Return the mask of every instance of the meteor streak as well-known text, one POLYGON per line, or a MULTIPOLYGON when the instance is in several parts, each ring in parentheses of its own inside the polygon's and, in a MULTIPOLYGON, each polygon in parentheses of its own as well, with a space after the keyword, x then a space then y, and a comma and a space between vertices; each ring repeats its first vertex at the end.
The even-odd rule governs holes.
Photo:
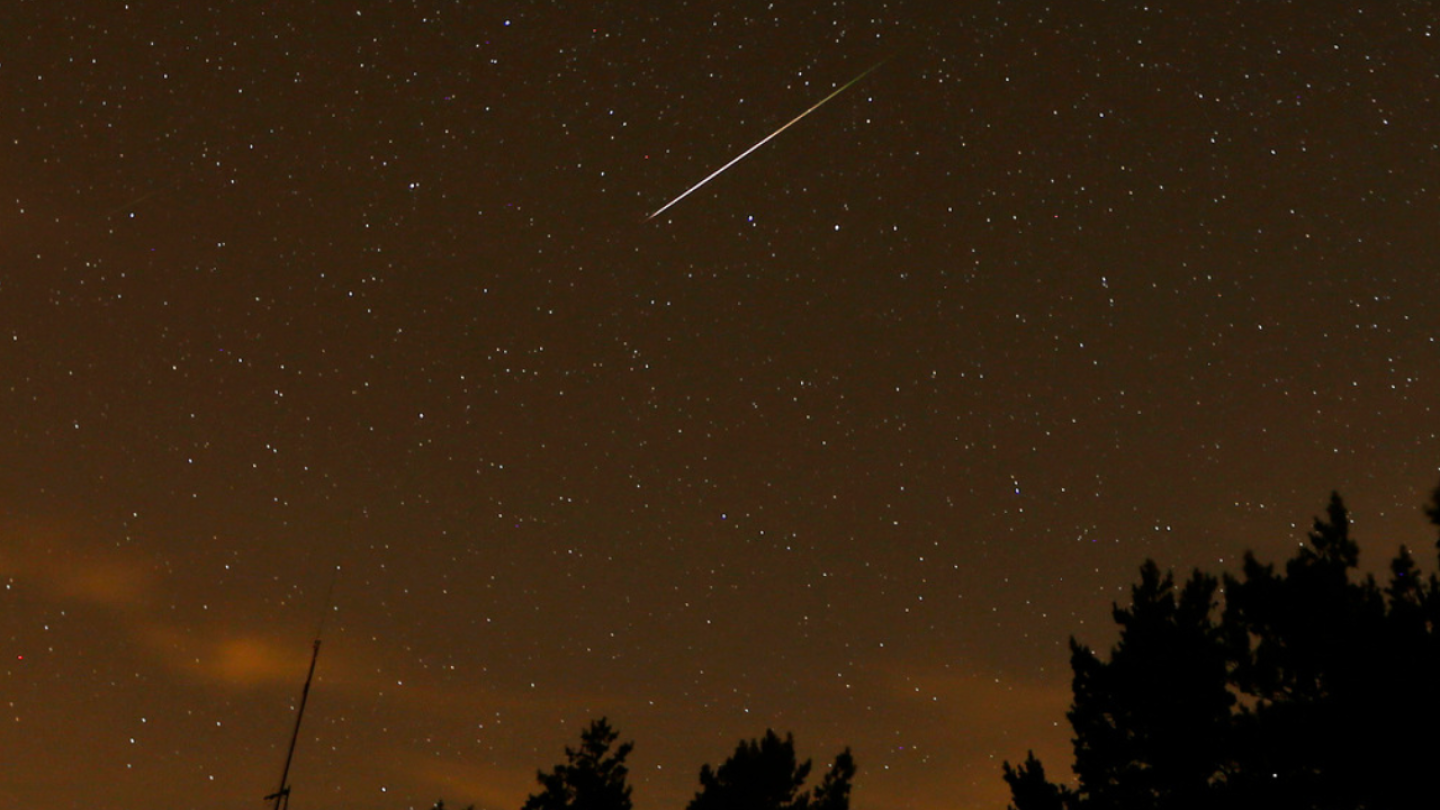
POLYGON ((881 60, 804 111, 793 119, 728 162, 657 210, 645 217, 643 221, 647 222, 653 219, 734 165, 844 91, 864 78, 882 65, 887 60, 881 60))

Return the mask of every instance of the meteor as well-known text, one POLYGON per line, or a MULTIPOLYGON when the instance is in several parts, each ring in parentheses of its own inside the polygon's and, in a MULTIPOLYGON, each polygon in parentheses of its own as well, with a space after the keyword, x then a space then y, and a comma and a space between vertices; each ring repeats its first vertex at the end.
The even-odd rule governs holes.
POLYGON ((791 120, 728 162, 663 206, 647 216, 641 221, 648 222, 658 216, 710 181, 813 112, 884 64, 885 60, 881 60, 807 109, 791 120))

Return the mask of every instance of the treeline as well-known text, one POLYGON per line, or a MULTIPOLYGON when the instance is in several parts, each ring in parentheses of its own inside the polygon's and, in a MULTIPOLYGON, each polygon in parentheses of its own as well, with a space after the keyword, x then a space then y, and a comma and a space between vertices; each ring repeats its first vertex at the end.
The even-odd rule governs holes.
MULTIPOLYGON (((1002 776, 1012 790, 1011 810, 1199 810, 1203 808, 1327 810, 1382 810, 1440 806, 1440 577, 1422 575, 1407 547, 1401 545, 1384 584, 1358 574, 1359 550, 1341 497, 1336 494, 1283 571, 1246 554, 1239 576, 1195 571, 1182 584, 1152 561, 1144 562, 1129 606, 1112 608, 1120 636, 1106 659, 1071 638, 1073 781, 1051 781, 1033 752, 1017 767, 1005 761, 1002 776)), ((761 738, 740 742, 729 760, 700 769, 700 788, 686 810, 847 810, 856 769, 849 748, 839 753, 814 788, 805 789, 812 762, 797 760, 793 739, 769 731, 761 738)), ((528 798, 521 810, 632 810, 626 758, 632 749, 602 717, 583 731, 579 748, 565 748, 565 762, 537 776, 541 790, 528 798)), ((1440 528, 1439 488, 1426 514, 1440 528)))
MULTIPOLYGON (((1017 768, 1005 762, 1004 777, 1012 789, 1012 810, 1156 810, 1200 808, 1276 808, 1335 809, 1440 807, 1440 579, 1422 577, 1408 548, 1400 546, 1385 584, 1358 575, 1359 547, 1351 535, 1348 513, 1339 496, 1333 494, 1324 518, 1317 519, 1305 545, 1279 570, 1247 554, 1239 576, 1215 576, 1197 570, 1182 585, 1147 561, 1127 607, 1112 611, 1121 635, 1106 660, 1072 638, 1073 701, 1068 717, 1073 728, 1074 784, 1051 783, 1033 754, 1017 768)), ((1440 491, 1426 513, 1440 527, 1440 491)))
MULTIPOLYGON (((849 748, 838 754, 815 788, 803 789, 812 769, 811 761, 798 762, 792 734, 782 739, 769 729, 762 738, 740 741, 734 753, 716 768, 704 764, 699 774, 701 788, 686 810, 848 810, 851 785, 856 769, 849 748)), ((521 810, 633 810, 626 761, 634 742, 617 743, 619 735, 605 717, 592 722, 582 734, 579 748, 565 748, 565 762, 537 775, 540 791, 529 796, 521 810)), ((444 801, 436 803, 435 810, 444 810, 444 801)))

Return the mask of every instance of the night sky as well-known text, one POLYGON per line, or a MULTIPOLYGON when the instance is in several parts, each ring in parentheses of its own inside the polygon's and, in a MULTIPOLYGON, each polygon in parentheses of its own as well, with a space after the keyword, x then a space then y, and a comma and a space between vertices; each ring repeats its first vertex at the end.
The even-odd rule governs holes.
POLYGON ((1104 648, 1140 562, 1233 571, 1245 549, 1283 560, 1336 488, 1353 508, 1364 568, 1380 569, 1400 542, 1431 549, 1421 506, 1440 479, 1440 44, 1433 2, 1163 2, 783 3, 11 2, 0 19, 0 805, 81 808, 256 808, 276 786, 316 630, 324 641, 291 779, 294 808, 427 809, 435 800, 514 810, 590 719, 604 715, 637 745, 630 760, 637 809, 680 808, 739 738, 786 730, 820 767, 848 744, 858 760, 855 810, 1003 808, 1000 764, 1034 749, 1056 776, 1067 773, 1070 635, 1104 648), (880 67, 654 220, 642 219, 827 95, 882 61, 880 67))

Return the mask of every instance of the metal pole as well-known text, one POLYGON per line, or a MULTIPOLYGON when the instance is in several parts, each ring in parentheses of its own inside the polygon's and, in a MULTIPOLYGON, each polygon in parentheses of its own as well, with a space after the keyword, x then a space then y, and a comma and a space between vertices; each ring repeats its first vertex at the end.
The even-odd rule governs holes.
POLYGON ((295 722, 278 790, 273 794, 266 796, 266 800, 274 800, 273 810, 281 810, 288 807, 288 801, 290 789, 287 783, 289 770, 291 765, 306 704, 322 641, 317 637, 313 644, 312 658, 302 692, 295 722))

